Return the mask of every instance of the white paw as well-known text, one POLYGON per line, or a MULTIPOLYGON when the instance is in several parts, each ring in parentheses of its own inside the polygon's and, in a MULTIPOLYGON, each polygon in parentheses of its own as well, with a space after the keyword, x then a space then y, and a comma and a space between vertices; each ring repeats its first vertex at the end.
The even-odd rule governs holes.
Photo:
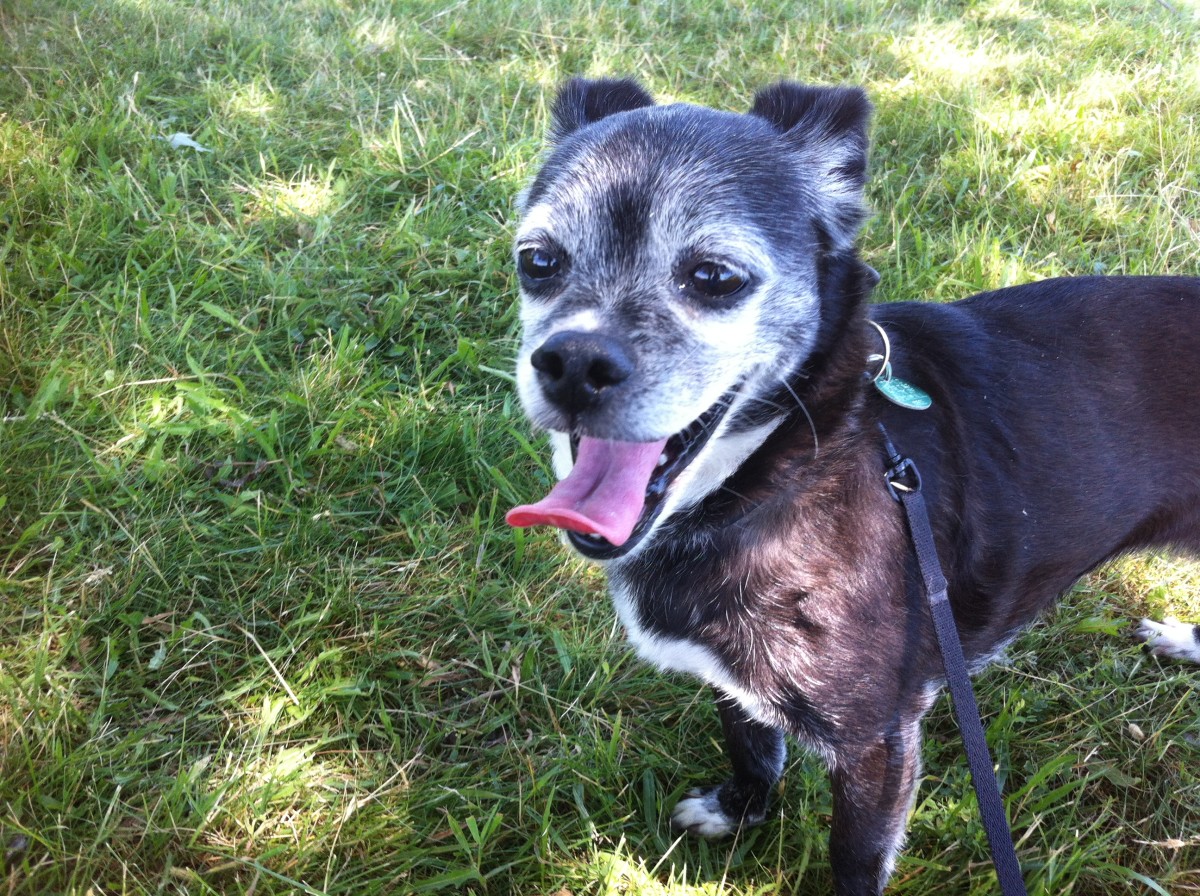
POLYGON ((1168 617, 1160 623, 1149 619, 1143 619, 1134 635, 1135 638, 1145 643, 1152 653, 1159 656, 1200 663, 1200 642, 1197 627, 1180 621, 1172 617, 1168 617))
POLYGON ((691 791, 677 803, 672 812, 671 823, 673 828, 706 838, 711 839, 726 837, 734 833, 738 826, 720 807, 717 787, 704 790, 697 789, 691 791))

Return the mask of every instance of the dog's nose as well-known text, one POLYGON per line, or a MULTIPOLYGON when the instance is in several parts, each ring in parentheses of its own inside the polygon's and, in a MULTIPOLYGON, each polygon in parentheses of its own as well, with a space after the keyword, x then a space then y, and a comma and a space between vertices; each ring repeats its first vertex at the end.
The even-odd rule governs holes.
POLYGON ((565 410, 574 413, 594 407, 616 386, 628 379, 634 371, 634 364, 620 341, 603 333, 566 331, 553 335, 531 355, 531 364, 538 372, 538 378, 548 398, 565 410))

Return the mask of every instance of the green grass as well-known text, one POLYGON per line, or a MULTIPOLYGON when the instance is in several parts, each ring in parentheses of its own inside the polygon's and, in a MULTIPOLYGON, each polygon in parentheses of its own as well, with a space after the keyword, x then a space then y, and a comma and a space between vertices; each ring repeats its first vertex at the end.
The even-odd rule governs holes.
MULTIPOLYGON (((0 7, 0 883, 6 894, 748 894, 828 892, 828 784, 815 760, 794 760, 773 821, 728 845, 675 840, 664 816, 681 791, 723 773, 717 723, 703 691, 632 662, 616 633, 600 577, 545 536, 506 529, 502 512, 543 488, 549 474, 515 404, 509 374, 517 334, 509 246, 512 199, 536 163, 551 89, 571 73, 636 73, 658 96, 745 109, 754 88, 779 77, 864 84, 878 107, 865 256, 883 275, 879 297, 947 300, 995 286, 1069 273, 1200 273, 1200 25, 1192 3, 1043 0, 935 4, 911 0, 787 4, 506 2, 13 0, 0 7), (160 138, 184 131, 212 152, 172 148, 160 138)), ((1033 894, 1200 893, 1200 675, 1147 658, 1113 629, 1142 611, 1200 618, 1200 569, 1181 560, 1142 557, 1100 572, 977 683, 1033 894)), ((949 709, 940 704, 928 724, 927 775, 891 893, 992 893, 994 884, 949 709)))

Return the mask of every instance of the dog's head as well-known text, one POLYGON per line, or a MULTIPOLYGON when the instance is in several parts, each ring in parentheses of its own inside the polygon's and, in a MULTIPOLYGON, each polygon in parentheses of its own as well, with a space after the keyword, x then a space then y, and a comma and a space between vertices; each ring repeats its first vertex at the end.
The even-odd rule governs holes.
POLYGON ((759 92, 748 115, 682 104, 659 106, 633 81, 572 79, 555 101, 548 158, 525 194, 515 250, 522 298, 523 342, 516 366, 521 400, 534 424, 553 433, 560 483, 545 501, 510 512, 513 525, 552 524, 568 530, 577 549, 592 557, 613 557, 630 549, 662 519, 713 489, 766 433, 762 424, 749 432, 745 411, 799 371, 816 348, 824 319, 822 282, 834 260, 854 257, 854 241, 863 218, 869 102, 859 89, 807 87, 784 82, 759 92))

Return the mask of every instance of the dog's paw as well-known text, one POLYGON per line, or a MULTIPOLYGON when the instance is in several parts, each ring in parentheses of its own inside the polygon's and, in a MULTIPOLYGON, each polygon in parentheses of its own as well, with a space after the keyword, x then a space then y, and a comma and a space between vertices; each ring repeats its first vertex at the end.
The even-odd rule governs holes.
POLYGON ((728 785, 716 785, 691 790, 677 803, 672 812, 671 823, 673 829, 709 839, 717 839, 730 836, 742 828, 757 825, 765 819, 765 812, 746 811, 740 814, 731 813, 722 803, 722 791, 728 785))
POLYGON ((1143 619, 1134 634, 1135 638, 1144 643, 1151 653, 1159 656, 1200 663, 1200 627, 1184 623, 1172 617, 1168 617, 1160 623, 1150 619, 1143 619))
POLYGON ((672 812, 671 823, 673 829, 710 839, 716 839, 726 837, 734 833, 739 826, 738 821, 727 814, 720 805, 718 786, 692 789, 677 803, 672 812))

